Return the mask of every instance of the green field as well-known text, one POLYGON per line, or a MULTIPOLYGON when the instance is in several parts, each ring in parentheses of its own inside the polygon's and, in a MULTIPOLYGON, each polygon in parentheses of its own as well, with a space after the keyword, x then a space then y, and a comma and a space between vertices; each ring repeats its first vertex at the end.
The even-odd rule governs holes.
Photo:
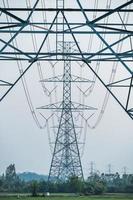
POLYGON ((11 196, 0 196, 0 200, 19 200, 17 199, 24 200, 129 200, 133 199, 133 195, 123 194, 118 195, 118 194, 116 195, 111 195, 95 196, 58 196, 42 197, 29 197, 23 196, 17 197, 13 196, 15 197, 11 196))

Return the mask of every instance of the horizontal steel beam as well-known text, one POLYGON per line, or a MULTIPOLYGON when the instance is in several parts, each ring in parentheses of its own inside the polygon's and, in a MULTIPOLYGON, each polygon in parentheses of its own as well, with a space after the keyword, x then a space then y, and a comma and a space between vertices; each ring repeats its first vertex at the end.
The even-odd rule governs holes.
MULTIPOLYGON (((29 62, 30 60, 25 58, 21 58, 11 57, 13 58, 9 57, 11 58, 4 57, 6 58, 0 56, 0 61, 15 61, 19 60, 23 61, 27 61, 29 62)), ((109 59, 107 59, 103 58, 99 59, 101 58, 97 59, 91 59, 88 61, 89 63, 94 62, 100 61, 101 62, 118 62, 118 60, 114 58, 112 59, 107 58, 109 59)), ((41 62, 48 61, 65 61, 65 59, 52 57, 52 58, 47 57, 45 58, 38 58, 37 62, 38 61, 43 61, 41 62)), ((66 59, 69 61, 82 61, 82 58, 80 57, 76 57, 78 58, 72 58, 66 59)), ((131 59, 127 59, 129 60, 125 59, 122 59, 123 62, 132 62, 133 60, 131 59)))
MULTIPOLYGON (((81 12, 81 9, 71 8, 64 8, 66 9, 58 8, 35 8, 34 12, 35 11, 48 11, 53 12, 53 11, 57 12, 55 11, 71 12, 81 12)), ((32 11, 32 8, 28 8, 24 7, 23 8, 19 8, 15 7, 17 8, 2 8, 3 10, 8 11, 32 11)), ((82 9, 86 12, 109 12, 115 10, 113 9, 82 9)), ((133 9, 122 9, 120 10, 118 11, 120 12, 133 12, 133 9)))
MULTIPOLYGON (((50 34, 66 34, 64 35, 69 34, 73 34, 71 33, 76 34, 95 34, 96 36, 96 33, 92 31, 72 31, 72 33, 69 31, 63 31, 65 32, 59 31, 51 31, 53 30, 49 31, 49 33, 50 34)), ((132 31, 127 33, 127 31, 96 31, 100 34, 119 34, 117 35, 122 34, 128 34, 133 35, 133 32, 132 31)), ((20 34, 46 34, 48 31, 44 30, 39 30, 41 31, 37 30, 32 31, 28 30, 24 30, 19 33, 20 34)), ((17 30, 2 30, 4 29, 0 30, 0 33, 16 33, 19 31, 17 30)))
MULTIPOLYGON (((115 23, 95 23, 96 27, 97 25, 100 26, 122 26, 122 23, 117 23, 113 22, 115 23)), ((46 25, 44 26, 48 25, 51 25, 51 22, 40 22, 36 21, 34 22, 28 22, 28 25, 44 25, 42 26, 46 25)), ((1 23, 0 21, 0 25, 8 25, 6 24, 11 25, 21 25, 21 23, 13 22, 2 21, 1 23)), ((86 24, 87 23, 77 22, 70 22, 69 25, 73 25, 77 26, 75 25, 80 25, 85 26, 86 24)), ((55 21, 54 25, 64 25, 64 23, 56 22, 55 21)), ((133 26, 133 23, 124 23, 125 26, 133 26)))
MULTIPOLYGON (((57 55, 58 57, 58 55, 65 56, 81 55, 81 53, 76 52, 78 53, 73 52, 75 53, 58 53, 54 52, 56 53, 46 52, 41 52, 40 51, 39 56, 53 56, 57 55)), ((5 52, 1 52, 0 55, 23 55, 25 54, 26 56, 30 55, 30 56, 34 55, 32 56, 36 55, 36 52, 22 52, 24 53, 18 52, 9 52, 3 51, 5 52)), ((82 55, 87 56, 91 55, 96 56, 100 56, 98 55, 103 56, 114 56, 114 54, 112 53, 95 53, 91 52, 93 53, 86 52, 82 52, 82 55)), ((117 56, 132 57, 133 57, 133 53, 116 53, 117 56)))

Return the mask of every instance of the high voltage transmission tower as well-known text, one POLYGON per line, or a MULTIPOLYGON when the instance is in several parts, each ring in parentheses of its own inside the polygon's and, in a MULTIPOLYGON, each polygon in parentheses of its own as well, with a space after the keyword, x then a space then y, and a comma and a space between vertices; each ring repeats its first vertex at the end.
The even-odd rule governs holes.
POLYGON ((80 103, 74 102, 73 102, 71 98, 72 94, 72 89, 71 83, 87 83, 92 82, 89 80, 81 77, 73 76, 71 72, 71 61, 67 55, 67 53, 71 53, 72 49, 73 51, 74 46, 73 42, 69 41, 67 42, 62 40, 64 39, 60 37, 60 40, 57 41, 57 51, 62 51, 59 49, 62 49, 66 54, 64 57, 65 60, 63 64, 64 66, 64 72, 62 76, 58 76, 42 80, 42 82, 49 83, 56 82, 63 83, 63 98, 62 102, 56 103, 58 102, 52 104, 40 107, 37 109, 46 110, 53 110, 61 113, 59 121, 58 129, 55 141, 54 149, 49 173, 48 182, 52 181, 53 180, 60 181, 64 181, 68 180, 69 177, 75 176, 81 178, 82 180, 84 179, 83 174, 80 155, 79 146, 79 142, 77 136, 78 135, 76 129, 82 128, 74 123, 73 114, 73 112, 79 112, 86 110, 90 111, 94 111, 97 109, 80 103))
MULTIPOLYGON (((52 160, 50 168, 49 176, 48 181, 52 180, 53 177, 55 177, 59 180, 67 180, 69 177, 74 176, 80 177, 83 181, 83 173, 81 163, 80 155, 77 136, 76 132, 76 128, 74 122, 72 112, 73 109, 77 111, 81 109, 85 109, 84 107, 80 108, 73 108, 72 102, 71 99, 71 63, 70 59, 69 61, 65 60, 64 63, 63 85, 63 98, 61 111, 61 115, 55 144, 52 160)), ((68 53, 69 52, 70 54, 71 46, 71 42, 67 42, 63 44, 64 52, 68 53)), ((90 108, 88 107, 88 109, 92 109, 90 108)))
MULTIPOLYGON (((67 178, 74 176, 78 177, 82 180, 84 179, 83 174, 80 155, 78 138, 77 137, 76 128, 73 117, 73 112, 79 112, 85 110, 95 110, 95 108, 83 105, 78 103, 72 102, 71 95, 72 90, 71 87, 71 83, 77 82, 81 83, 85 82, 88 83, 92 81, 85 79, 81 77, 76 77, 75 75, 75 81, 71 71, 71 61, 68 55, 66 54, 70 54, 74 51, 75 43, 76 42, 70 41, 65 41, 64 34, 56 34, 56 53, 64 53, 64 55, 62 55, 62 59, 65 60, 63 64, 64 64, 64 70, 62 78, 57 76, 49 79, 43 80, 41 81, 46 82, 62 82, 63 84, 63 99, 60 105, 60 106, 56 104, 53 104, 46 106, 41 107, 40 109, 51 109, 56 105, 55 109, 60 110, 61 114, 57 133, 55 143, 54 149, 52 157, 52 160, 49 173, 48 182, 52 181, 53 179, 57 181, 65 181, 69 179, 67 178)), ((63 32, 65 27, 64 26, 64 18, 62 14, 60 13, 56 19, 56 31, 58 32, 59 31, 63 32)), ((64 0, 56 0, 56 8, 59 9, 64 9, 64 4, 65 6, 64 0)))
POLYGON ((49 175, 49 180, 55 176, 58 180, 65 180, 70 176, 74 175, 83 178, 83 174, 76 132, 76 126, 73 120, 73 112, 77 112, 85 110, 96 110, 92 107, 72 102, 71 97, 71 83, 74 82, 90 83, 91 81, 85 78, 71 74, 71 65, 74 61, 86 65, 94 75, 114 98, 120 106, 121 106, 131 119, 133 119, 133 104, 132 100, 133 94, 132 90, 133 84, 133 71, 132 62, 133 60, 132 47, 133 21, 132 23, 133 11, 132 7, 133 3, 133 0, 128 1, 124 0, 120 3, 110 7, 102 8, 92 8, 91 3, 86 3, 82 0, 76 0, 72 1, 68 0, 62 0, 50 1, 46 1, 47 6, 42 7, 41 0, 32 1, 31 6, 25 6, 25 3, 20 5, 17 2, 16 5, 10 5, 8 0, 0 0, 2 7, 0 7, 0 63, 9 63, 11 68, 12 63, 21 61, 25 66, 23 70, 20 70, 20 75, 16 74, 17 78, 13 81, 9 80, 2 76, 0 79, 0 86, 6 89, 1 94, 0 100, 1 102, 12 89, 24 76, 29 69, 37 63, 48 61, 55 63, 57 61, 63 62, 64 68, 64 73, 62 77, 58 76, 41 80, 44 82, 63 82, 63 98, 62 102, 40 107, 40 109, 49 109, 59 111, 61 112, 52 160, 49 175), (104 73, 100 74, 93 66, 97 63, 106 63, 106 73, 109 73, 107 68, 112 63, 116 63, 119 65, 113 65, 112 72, 109 81, 107 79, 104 73), (33 39, 39 35, 40 37, 37 41, 38 45, 33 49, 29 42, 28 46, 23 38, 28 39, 29 34, 31 34, 33 39), (86 46, 87 40, 90 35, 94 35, 95 39, 92 45, 96 47, 89 51, 86 50, 86 46), (42 12, 47 14, 48 18, 46 21, 40 17, 42 12), (47 43, 48 37, 51 43, 51 49, 47 48, 47 43), (98 13, 94 19, 92 19, 91 13, 98 13), (16 44, 22 41, 23 41, 23 45, 21 48, 16 44), (122 77, 119 73, 121 69, 124 73, 122 77), (98 47, 98 43, 102 43, 99 49, 98 47), (117 70, 119 75, 115 77, 117 70), (124 98, 122 98, 123 93, 122 88, 124 91, 124 98), (4 2, 7 2, 8 7, 4 2), (123 44, 125 48, 122 48, 123 44))

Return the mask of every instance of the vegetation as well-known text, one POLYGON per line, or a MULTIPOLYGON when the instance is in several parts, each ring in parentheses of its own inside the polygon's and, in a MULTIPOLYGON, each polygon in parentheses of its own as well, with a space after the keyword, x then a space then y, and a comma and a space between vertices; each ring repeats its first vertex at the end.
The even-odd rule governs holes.
POLYGON ((48 185, 46 181, 44 180, 34 180, 26 182, 20 179, 18 175, 16 173, 15 166, 16 165, 12 164, 7 167, 7 168, 5 172, 6 173, 1 176, 0 177, 0 192, 5 193, 28 193, 32 194, 33 197, 38 196, 39 193, 44 194, 48 191, 51 193, 74 193, 80 195, 86 195, 90 194, 99 195, 103 194, 104 192, 113 193, 133 193, 133 174, 124 174, 120 177, 119 173, 111 174, 100 174, 94 173, 89 176, 84 182, 77 177, 74 176, 70 177, 68 181, 55 183, 53 182, 48 185))
POLYGON ((68 196, 70 197, 65 196, 51 197, 22 197, 24 196, 16 197, 18 196, 14 197, 0 197, 0 200, 16 200, 20 199, 25 200, 131 200, 133 197, 133 196, 129 195, 131 196, 123 196, 125 195, 121 196, 123 195, 116 196, 112 195, 114 196, 86 196, 82 197, 84 196, 80 197, 81 196, 76 197, 68 196))

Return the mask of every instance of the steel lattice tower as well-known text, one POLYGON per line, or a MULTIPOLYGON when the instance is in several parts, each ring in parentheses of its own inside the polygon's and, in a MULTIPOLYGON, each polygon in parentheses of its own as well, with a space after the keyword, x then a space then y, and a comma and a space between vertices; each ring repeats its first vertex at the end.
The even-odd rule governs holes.
MULTIPOLYGON (((88 83, 92 81, 79 77, 73 76, 71 73, 71 61, 70 54, 74 51, 74 47, 77 45, 75 41, 66 40, 64 32, 65 24, 65 20, 63 12, 59 14, 57 10, 56 27, 56 57, 58 61, 58 54, 60 54, 63 61, 64 70, 62 78, 59 78, 58 76, 43 80, 43 82, 58 82, 58 81, 63 83, 63 99, 60 105, 56 103, 51 104, 46 106, 40 107, 40 109, 54 109, 60 111, 61 113, 54 148, 50 169, 49 171, 48 182, 54 181, 58 182, 59 181, 65 181, 69 179, 69 177, 75 176, 80 178, 82 180, 84 179, 83 174, 80 155, 79 146, 79 142, 77 136, 75 124, 73 118, 73 112, 79 112, 85 110, 95 110, 95 108, 88 106, 83 105, 78 103, 72 102, 71 97, 71 82, 86 82, 88 83)), ((65 4, 63 0, 56 0, 56 9, 64 9, 65 4)))
MULTIPOLYGON (((51 164, 49 175, 49 182, 53 177, 59 180, 66 180, 71 176, 75 176, 79 177, 83 180, 83 174, 78 145, 77 137, 71 108, 71 61, 66 61, 68 60, 64 61, 64 65, 63 86, 63 93, 62 110, 59 125, 58 131, 55 144, 52 161, 51 164)), ((64 50, 66 53, 70 53, 71 47, 71 42, 65 42, 64 45, 64 50)))
MULTIPOLYGON (((68 53, 70 54, 72 49, 73 42, 66 42, 64 38, 64 34, 56 34, 56 52, 59 53, 65 53, 66 55, 64 59, 64 63, 63 84, 63 95, 62 108, 60 120, 57 134, 55 144, 54 151, 52 156, 52 160, 49 173, 48 181, 51 181, 52 177, 56 178, 56 181, 62 180, 63 181, 67 180, 69 177, 74 176, 80 177, 83 181, 83 174, 81 162, 80 155, 77 138, 74 121, 73 120, 73 116, 71 108, 71 62, 69 58, 68 53)), ((64 31, 64 19, 61 13, 57 18, 56 20, 57 24, 56 27, 56 31, 64 31)), ((64 0, 56 0, 56 8, 59 9, 64 9, 64 0)))
POLYGON ((75 43, 78 51, 70 53, 71 61, 78 61, 84 63, 113 97, 130 118, 133 119, 132 91, 133 84, 132 55, 132 28, 133 24, 131 19, 133 11, 132 7, 133 1, 131 0, 120 3, 109 8, 92 8, 91 4, 84 5, 84 2, 77 0, 73 1, 77 7, 64 7, 64 0, 57 0, 53 7, 46 7, 42 8, 39 6, 40 0, 36 0, 31 7, 19 6, 21 7, 10 6, 0 7, 1 16, 0 27, 0 37, 1 35, 0 44, 0 62, 21 61, 27 64, 18 77, 17 73, 14 81, 1 77, 0 82, 0 86, 6 90, 0 95, 0 102, 1 102, 32 66, 38 62, 43 62, 48 61, 52 62, 59 61, 64 61, 65 55, 63 48, 59 45, 60 37, 70 36, 75 43), (109 64, 114 62, 119 63, 119 65, 125 74, 121 77, 115 77, 117 78, 107 82, 106 78, 96 72, 93 66, 95 62, 105 63, 109 64), (43 38, 37 50, 22 48, 12 42, 17 39, 21 40, 21 37, 29 34, 34 35, 42 35, 43 38), (94 35, 96 39, 104 45, 99 50, 95 49, 89 52, 83 49, 79 42, 83 39, 77 37, 79 36, 89 36, 94 35), (48 19, 48 21, 37 21, 36 18, 32 21, 32 16, 42 12, 47 12, 52 18, 52 20, 48 19), (56 38, 57 43, 53 45, 52 52, 48 49, 43 49, 46 45, 47 38, 51 35, 56 38), (128 44, 128 40, 130 41, 130 45, 128 45, 126 51, 122 50, 116 49, 117 45, 121 45, 121 43, 128 44), (129 23, 128 23, 122 19, 122 13, 130 13, 129 23), (121 91, 121 88, 125 88, 126 92, 125 98, 122 98, 115 90, 121 91), (98 13, 98 15, 94 20, 88 15, 94 12, 98 13), (104 35, 112 37, 117 36, 113 41, 110 41, 104 37, 104 35), (103 21, 109 17, 113 17, 110 22, 105 22, 103 21), (72 21, 75 14, 80 17, 72 21), (27 15, 29 12, 28 17, 22 17, 27 15), (67 16, 71 13, 71 17, 67 16), (7 34, 12 34, 11 37, 7 34), (3 37, 8 35, 8 38, 3 37))

